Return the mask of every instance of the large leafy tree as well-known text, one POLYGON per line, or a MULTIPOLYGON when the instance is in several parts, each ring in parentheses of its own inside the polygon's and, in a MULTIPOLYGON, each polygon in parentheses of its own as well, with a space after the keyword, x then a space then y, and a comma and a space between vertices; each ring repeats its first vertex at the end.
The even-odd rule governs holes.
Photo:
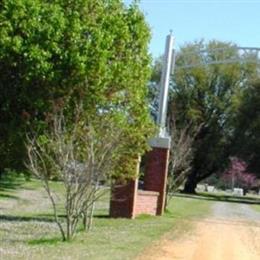
POLYGON ((184 192, 194 193, 197 183, 214 173, 218 174, 224 169, 228 161, 231 152, 233 132, 234 132, 233 117, 238 105, 242 91, 247 85, 256 75, 256 67, 254 63, 247 63, 248 59, 253 57, 251 53, 242 56, 233 44, 215 41, 207 43, 202 41, 188 44, 182 47, 177 55, 176 63, 177 67, 173 81, 173 91, 170 100, 170 107, 169 111, 180 129, 185 127, 185 125, 193 124, 195 129, 199 127, 199 129, 192 145, 193 153, 193 158, 191 164, 191 169, 186 180, 184 192), (221 65, 221 60, 240 60, 240 62, 232 62, 221 65), (193 66, 186 66, 191 63, 193 66))
POLYGON ((151 36, 143 15, 136 4, 127 7, 119 0, 112 1, 100 0, 80 0, 76 1, 62 0, 49 1, 45 0, 5 0, 0 2, 0 126, 1 141, 0 152, 1 161, 0 172, 7 167, 22 168, 24 157, 24 135, 29 124, 39 129, 45 127, 45 119, 53 109, 53 105, 73 106, 74 102, 67 103, 67 100, 84 100, 84 108, 92 116, 107 112, 119 113, 127 118, 127 124, 118 122, 118 127, 124 128, 126 144, 124 155, 131 158, 134 153, 142 153, 145 148, 146 138, 149 134, 152 126, 147 109, 146 98, 146 82, 149 77, 150 67, 150 57, 148 53, 148 43, 151 36))
POLYGON ((259 153, 260 149, 260 82, 258 81, 251 84, 248 88, 243 91, 237 114, 234 118, 235 131, 234 136, 234 149, 233 153, 238 155, 242 158, 248 162, 248 169, 255 173, 260 177, 260 157, 259 153))

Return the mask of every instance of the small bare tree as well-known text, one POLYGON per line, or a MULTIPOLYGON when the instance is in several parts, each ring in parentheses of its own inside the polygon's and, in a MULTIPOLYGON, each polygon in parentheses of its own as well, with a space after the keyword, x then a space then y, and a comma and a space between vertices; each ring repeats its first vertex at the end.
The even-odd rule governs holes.
POLYGON ((115 165, 121 136, 121 132, 116 126, 110 116, 102 113, 94 118, 89 118, 84 115, 83 109, 78 108, 75 116, 72 122, 68 123, 65 119, 63 111, 54 113, 48 129, 44 134, 39 135, 35 134, 28 136, 27 148, 28 154, 28 158, 27 167, 35 176, 41 180, 52 204, 55 220, 61 233, 63 240, 70 240, 74 235, 80 219, 82 218, 85 229, 89 229, 91 226, 95 202, 103 194, 104 190, 99 188, 100 181, 105 183, 109 181, 115 165), (54 177, 60 181, 64 189, 64 202, 60 205, 60 200, 51 187, 50 180, 54 177), (59 216, 57 207, 62 207, 65 212, 66 220, 62 220, 59 216))
POLYGON ((193 158, 193 154, 192 145, 197 134, 202 126, 199 126, 194 129, 191 124, 187 124, 187 126, 181 129, 178 129, 174 120, 172 120, 171 125, 171 145, 169 163, 169 170, 167 182, 167 199, 166 206, 172 197, 173 193, 176 192, 185 181, 191 169, 191 163, 193 158))

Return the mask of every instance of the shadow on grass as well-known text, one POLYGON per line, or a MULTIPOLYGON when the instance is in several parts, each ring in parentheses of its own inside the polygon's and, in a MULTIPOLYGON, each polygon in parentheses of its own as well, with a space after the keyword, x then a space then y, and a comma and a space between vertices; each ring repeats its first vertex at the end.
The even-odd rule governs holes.
POLYGON ((190 194, 181 193, 177 193, 173 196, 179 197, 195 199, 207 200, 214 201, 218 201, 234 203, 251 204, 256 204, 254 205, 260 204, 260 199, 256 198, 248 197, 244 197, 236 196, 221 194, 204 193, 190 194))
POLYGON ((46 238, 37 239, 29 240, 28 243, 30 245, 55 245, 62 242, 61 238, 56 237, 54 238, 48 238, 50 239, 46 238))
POLYGON ((21 174, 4 174, 0 179, 0 192, 2 191, 6 191, 15 190, 19 188, 25 181, 21 174))
MULTIPOLYGON (((55 222, 53 214, 40 214, 33 216, 28 216, 10 215, 6 215, 0 214, 0 223, 1 221, 18 222, 28 222, 32 221, 45 222, 50 223, 55 222)), ((96 214, 98 215, 94 215, 94 218, 101 219, 108 219, 111 217, 107 214, 96 214)), ((65 219, 66 217, 66 215, 62 214, 60 214, 57 216, 61 219, 65 219)))
MULTIPOLYGON (((0 193, 0 200, 1 198, 5 199, 3 198, 10 199, 14 199, 18 200, 19 198, 19 197, 12 195, 6 194, 4 193, 0 193)), ((1 192, 1 188, 0 191, 1 192)))
MULTIPOLYGON (((24 216, 6 215, 0 215, 0 222, 4 221, 15 222, 28 222, 33 221, 42 222, 53 223, 55 222, 52 214, 41 214, 43 215, 29 216, 24 216)), ((65 216, 63 215, 59 215, 60 218, 65 218, 65 216)))
POLYGON ((111 217, 107 214, 96 214, 95 213, 94 218, 97 218, 100 219, 98 218, 103 219, 107 219, 111 217))

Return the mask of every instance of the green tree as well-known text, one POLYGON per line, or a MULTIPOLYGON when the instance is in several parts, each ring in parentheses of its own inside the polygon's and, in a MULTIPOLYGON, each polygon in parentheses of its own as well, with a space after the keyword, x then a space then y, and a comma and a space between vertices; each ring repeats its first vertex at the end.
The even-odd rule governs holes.
POLYGON ((237 114, 234 118, 235 129, 234 138, 234 149, 233 153, 239 156, 248 162, 248 166, 249 170, 257 174, 260 179, 260 157, 259 153, 260 149, 260 81, 251 83, 249 87, 244 90, 242 96, 241 101, 239 105, 237 114))
POLYGON ((0 156, 2 161, 0 171, 7 167, 19 169, 23 168, 23 161, 25 157, 24 137, 29 124, 40 130, 46 126, 45 119, 52 110, 54 105, 61 104, 67 107, 73 106, 75 100, 79 99, 84 100, 84 109, 94 116, 103 111, 118 111, 128 119, 128 125, 118 125, 119 128, 124 126, 125 134, 129 141, 124 158, 134 152, 140 153, 144 152, 146 139, 151 130, 152 125, 148 112, 146 98, 147 92, 146 85, 150 72, 150 57, 148 53, 148 44, 150 37, 150 32, 143 15, 135 3, 127 7, 119 0, 112 1, 100 0, 80 0, 76 1, 62 0, 3 0, 0 4, 0 124, 1 143, 0 156), (68 103, 68 99, 74 101, 68 103))
POLYGON ((214 173, 218 174, 222 172, 228 162, 231 151, 234 128, 232 120, 241 96, 241 92, 256 75, 256 65, 253 63, 247 63, 248 58, 252 56, 252 53, 242 56, 233 44, 215 41, 206 43, 202 41, 188 44, 182 47, 177 55, 176 62, 177 67, 173 80, 173 91, 170 100, 170 107, 169 111, 176 119, 176 123, 179 128, 184 128, 186 125, 193 124, 194 128, 200 126, 195 138, 192 146, 193 152, 193 158, 191 164, 191 169, 189 173, 185 184, 184 191, 190 193, 194 193, 197 183, 214 173), (221 60, 239 60, 242 62, 232 62, 225 64, 221 64, 221 60), (190 64, 195 66, 186 66, 190 64), (206 64, 211 63, 211 65, 206 64))

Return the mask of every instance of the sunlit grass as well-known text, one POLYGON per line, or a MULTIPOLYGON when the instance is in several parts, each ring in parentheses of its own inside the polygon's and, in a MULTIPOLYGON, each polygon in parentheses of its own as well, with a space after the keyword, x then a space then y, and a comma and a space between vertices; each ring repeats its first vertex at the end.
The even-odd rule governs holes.
MULTIPOLYGON (((40 182, 32 179, 31 181, 20 183, 18 187, 13 189, 8 193, 11 197, 0 198, 0 208, 3 202, 3 210, 1 211, 0 232, 0 251, 1 259, 114 259, 132 259, 145 248, 168 232, 170 239, 176 238, 185 232, 189 232, 193 225, 191 220, 197 219, 207 215, 210 211, 211 201, 187 198, 174 197, 171 202, 167 211, 162 217, 154 217, 146 215, 142 215, 134 220, 124 219, 110 219, 108 215, 109 199, 108 192, 97 204, 96 216, 94 219, 94 225, 91 231, 87 233, 83 232, 80 226, 75 238, 72 242, 61 242, 59 231, 55 223, 53 222, 51 206, 45 193, 41 186, 40 182)), ((62 191, 62 185, 57 182, 52 184, 58 194, 62 191)))
POLYGON ((252 205, 252 208, 257 211, 260 212, 260 202, 259 205, 252 205))

